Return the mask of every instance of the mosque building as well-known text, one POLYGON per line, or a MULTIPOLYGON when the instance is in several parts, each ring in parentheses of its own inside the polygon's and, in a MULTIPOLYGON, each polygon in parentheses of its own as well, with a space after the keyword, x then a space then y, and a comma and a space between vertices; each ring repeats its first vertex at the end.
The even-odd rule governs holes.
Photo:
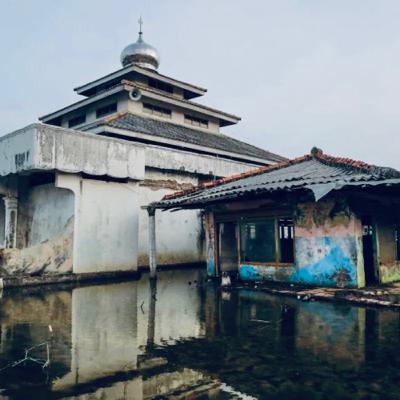
MULTIPOLYGON (((70 274, 134 271, 148 264, 148 247, 147 211, 144 206, 178 190, 187 190, 204 182, 282 161, 283 157, 223 134, 221 128, 238 123, 240 117, 193 101, 206 93, 206 89, 159 73, 160 59, 158 51, 143 40, 142 20, 137 41, 125 47, 121 54, 122 68, 74 89, 81 96, 81 100, 41 117, 41 123, 36 123, 0 138, 0 193, 5 201, 0 208, 0 242, 4 241, 0 263, 0 274, 4 276, 19 274, 32 275, 55 273, 70 274)), ((172 265, 204 262, 202 215, 199 211, 188 210, 181 213, 163 213, 157 216, 157 253, 158 265, 172 265)))

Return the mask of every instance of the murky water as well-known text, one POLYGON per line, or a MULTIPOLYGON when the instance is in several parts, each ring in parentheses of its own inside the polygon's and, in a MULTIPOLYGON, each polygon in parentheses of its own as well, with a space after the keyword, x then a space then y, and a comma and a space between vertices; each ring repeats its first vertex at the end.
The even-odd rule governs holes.
POLYGON ((4 291, 0 300, 0 369, 0 399, 43 399, 52 398, 75 399, 164 399, 400 399, 400 320, 398 312, 315 302, 305 302, 248 291, 223 293, 211 284, 204 284, 203 272, 196 270, 161 272, 156 287, 150 285, 146 275, 140 281, 80 287, 47 287, 4 291), (51 362, 47 368, 41 368, 46 361, 51 362), (26 361, 14 365, 26 357, 26 361))

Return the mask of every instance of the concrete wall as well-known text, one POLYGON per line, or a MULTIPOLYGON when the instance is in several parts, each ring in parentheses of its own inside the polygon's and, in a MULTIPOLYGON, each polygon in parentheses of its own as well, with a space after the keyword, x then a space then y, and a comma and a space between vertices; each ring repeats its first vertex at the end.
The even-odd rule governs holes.
POLYGON ((67 188, 73 191, 75 195, 75 212, 73 254, 73 273, 79 273, 100 272, 130 270, 137 270, 137 260, 138 238, 137 239, 139 206, 137 191, 137 183, 128 183, 108 182, 97 180, 84 179, 76 175, 58 174, 56 182, 57 186, 67 188))
POLYGON ((395 224, 392 217, 381 217, 376 217, 376 221, 377 251, 378 273, 380 283, 387 283, 400 280, 400 263, 397 259, 395 229, 395 224))
MULTIPOLYGON (((17 248, 11 249, 3 249, 0 266, 0 272, 6 275, 17 274, 59 273, 72 272, 72 254, 74 207, 74 196, 71 191, 54 187, 54 183, 29 187, 25 187, 23 192, 19 193, 17 225, 17 248)), ((4 228, 2 232, 4 237, 4 228)))
POLYGON ((56 170, 68 173, 84 173, 96 176, 107 176, 115 178, 144 179, 144 147, 138 144, 133 144, 126 141, 102 137, 92 134, 40 124, 32 124, 20 130, 0 138, 0 176, 34 170, 51 171, 56 170))
POLYGON ((74 196, 72 191, 65 189, 55 188, 54 184, 47 184, 32 187, 24 203, 20 204, 21 208, 26 206, 28 228, 25 233, 27 236, 27 242, 24 246, 29 247, 44 242, 60 235, 64 232, 66 226, 71 218, 74 214, 74 196))
POLYGON ((298 208, 295 226, 295 259, 296 273, 290 277, 290 281, 325 286, 354 287, 364 286, 364 274, 362 248, 362 227, 361 222, 350 210, 347 204, 343 200, 328 199, 315 203, 301 204, 298 208))
MULTIPOLYGON (((199 210, 187 210, 176 213, 156 211, 156 233, 157 261, 158 265, 173 264, 180 264, 204 261, 203 250, 203 239, 201 218, 199 210)), ((161 171, 146 169, 146 179, 140 183, 139 190, 139 200, 141 207, 155 201, 159 201, 164 196, 185 187, 189 187, 198 183, 197 178, 186 174, 172 173, 161 171)), ((139 255, 138 264, 142 266, 148 265, 148 215, 147 211, 141 209, 139 219, 139 255)))
MULTIPOLYGON (((351 210, 345 201, 330 198, 317 202, 299 203, 295 212, 294 225, 295 240, 294 245, 294 264, 280 263, 260 263, 256 264, 239 262, 239 267, 240 278, 244 280, 264 280, 299 283, 326 286, 352 287, 363 286, 365 281, 364 276, 362 247, 362 227, 361 222, 351 210)), ((216 272, 215 263, 215 251, 214 224, 209 221, 207 225, 207 236, 210 242, 207 246, 209 250, 207 254, 208 274, 214 276, 216 272)), ((275 216, 280 216, 278 210, 275 216)), ((250 209, 247 215, 251 215, 250 209)))

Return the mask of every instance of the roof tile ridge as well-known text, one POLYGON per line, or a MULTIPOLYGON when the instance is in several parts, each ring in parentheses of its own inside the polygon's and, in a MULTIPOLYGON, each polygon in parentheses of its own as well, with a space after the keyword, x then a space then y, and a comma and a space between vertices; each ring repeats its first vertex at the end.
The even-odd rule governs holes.
POLYGON ((372 173, 374 167, 371 165, 365 162, 344 157, 337 157, 321 153, 318 153, 312 156, 318 160, 329 165, 340 166, 355 169, 368 173, 372 173))
POLYGON ((103 119, 103 123, 108 124, 109 124, 114 121, 128 114, 130 112, 126 111, 121 111, 103 119))
POLYGON ((164 196, 162 200, 170 200, 174 199, 206 189, 212 188, 223 184, 233 182, 245 178, 271 172, 288 167, 292 165, 298 164, 312 159, 311 155, 308 154, 303 156, 295 158, 296 159, 287 160, 271 165, 267 165, 247 171, 242 173, 229 176, 218 179, 213 181, 209 181, 201 184, 195 187, 190 189, 184 190, 170 194, 164 196))

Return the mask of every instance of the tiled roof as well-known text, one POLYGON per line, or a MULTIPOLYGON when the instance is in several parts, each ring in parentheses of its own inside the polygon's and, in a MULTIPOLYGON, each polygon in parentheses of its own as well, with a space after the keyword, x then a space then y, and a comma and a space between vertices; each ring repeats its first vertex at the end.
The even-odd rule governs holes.
POLYGON ((351 184, 359 184, 371 182, 377 183, 391 182, 400 183, 400 172, 394 169, 374 166, 361 161, 324 155, 321 150, 314 148, 310 154, 292 160, 284 161, 280 163, 259 168, 240 174, 223 178, 202 184, 195 188, 165 196, 161 202, 155 203, 155 207, 165 208, 181 207, 185 205, 198 205, 224 199, 230 199, 247 194, 304 188, 324 184, 336 184, 340 186, 351 184))
POLYGON ((98 122, 97 125, 103 125, 132 131, 142 133, 153 136, 201 146, 209 148, 211 152, 216 149, 223 150, 230 153, 258 158, 267 162, 279 162, 286 159, 285 158, 270 152, 220 133, 210 133, 205 131, 193 129, 179 125, 171 123, 143 117, 129 113, 121 113, 98 122))

